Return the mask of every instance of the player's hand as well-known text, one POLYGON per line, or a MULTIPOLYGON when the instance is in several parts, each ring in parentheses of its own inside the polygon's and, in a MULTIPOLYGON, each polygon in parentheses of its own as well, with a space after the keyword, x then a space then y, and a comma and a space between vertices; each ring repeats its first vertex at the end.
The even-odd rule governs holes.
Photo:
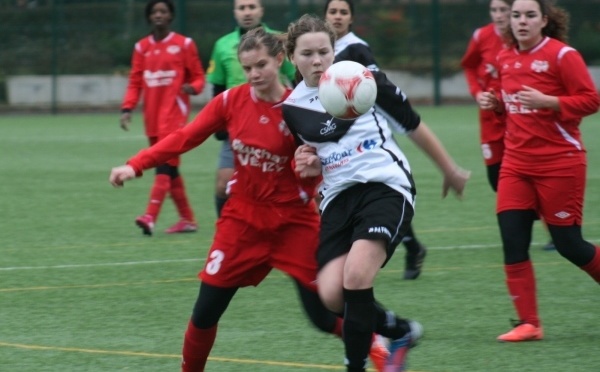
POLYGON ((131 122, 131 113, 129 112, 125 112, 121 114, 120 121, 120 126, 123 130, 127 131, 129 130, 129 126, 131 122))
POLYGON ((301 145, 296 149, 294 158, 295 162, 295 171, 301 178, 314 177, 318 176, 322 173, 321 163, 319 158, 316 154, 316 148, 306 145, 301 145))
POLYGON ((183 93, 190 95, 196 95, 197 93, 194 89, 189 83, 184 83, 186 84, 183 84, 181 89, 183 93))
POLYGON ((523 107, 527 109, 535 109, 542 108, 546 107, 546 101, 547 96, 538 90, 528 86, 523 85, 523 90, 518 92, 518 98, 523 107))
POLYGON ((494 90, 491 90, 487 92, 482 92, 477 95, 476 99, 480 109, 485 110, 497 110, 499 105, 498 99, 495 94, 494 90))
POLYGON ((124 165, 112 168, 109 178, 109 182, 115 187, 122 187, 125 181, 132 179, 136 177, 136 173, 132 166, 127 165, 124 165))
POLYGON ((457 166, 451 173, 444 175, 443 188, 442 193, 442 197, 445 198, 448 194, 449 190, 452 189, 456 194, 459 199, 461 199, 463 194, 464 189, 467 181, 470 178, 471 172, 463 169, 457 166))

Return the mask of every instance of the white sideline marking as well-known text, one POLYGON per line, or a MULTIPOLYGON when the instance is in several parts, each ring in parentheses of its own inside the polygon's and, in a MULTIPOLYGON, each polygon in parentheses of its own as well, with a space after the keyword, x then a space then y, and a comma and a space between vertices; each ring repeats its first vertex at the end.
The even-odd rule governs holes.
POLYGON ((98 267, 109 266, 120 266, 135 265, 156 264, 173 263, 180 262, 201 261, 205 261, 205 259, 194 258, 192 259, 161 260, 147 261, 141 261, 119 262, 106 263, 88 264, 57 265, 51 266, 33 266, 11 267, 0 267, 0 271, 24 270, 47 269, 57 269, 80 268, 98 267))
MULTIPOLYGON (((0 267, 0 271, 32 270, 41 269, 60 269, 79 268, 102 267, 136 265, 157 264, 198 261, 201 262, 206 260, 203 258, 192 258, 190 259, 160 260, 144 261, 116 262, 108 263, 86 264, 59 265, 49 266, 32 266, 10 267, 0 267)), ((495 244, 477 244, 469 245, 449 246, 427 247, 428 250, 439 250, 462 249, 481 249, 497 247, 500 248, 501 244, 500 241, 495 244)), ((592 239, 585 239, 590 242, 600 242, 600 238, 594 238, 592 239)), ((546 244, 546 242, 539 243, 533 242, 531 246, 540 246, 546 244)))

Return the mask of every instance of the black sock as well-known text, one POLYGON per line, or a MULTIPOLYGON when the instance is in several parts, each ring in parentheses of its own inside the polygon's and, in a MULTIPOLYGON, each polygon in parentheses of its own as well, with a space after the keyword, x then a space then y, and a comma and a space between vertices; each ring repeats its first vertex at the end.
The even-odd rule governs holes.
POLYGON ((395 313, 389 310, 386 310, 382 305, 375 301, 376 324, 374 332, 382 336, 395 340, 400 338, 410 331, 410 326, 407 320, 397 317, 395 313))
POLYGON ((402 240, 402 242, 408 252, 414 254, 418 253, 420 249, 420 244, 418 240, 417 240, 413 230, 412 225, 410 225, 404 236, 402 240))
POLYGON ((345 347, 346 359, 346 365, 349 371, 363 371, 365 370, 375 325, 375 305, 373 292, 373 288, 358 290, 349 290, 344 288, 343 292, 345 304, 345 310, 343 328, 343 339, 345 347))

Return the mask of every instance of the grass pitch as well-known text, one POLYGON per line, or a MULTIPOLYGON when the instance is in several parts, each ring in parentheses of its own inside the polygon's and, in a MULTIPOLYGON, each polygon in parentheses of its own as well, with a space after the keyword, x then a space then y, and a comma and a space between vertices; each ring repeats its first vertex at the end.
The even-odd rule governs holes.
MULTIPOLYGON (((146 145, 138 112, 131 133, 118 128, 118 114, 44 115, 1 115, 0 168, 0 209, 2 213, 0 233, 0 371, 178 371, 183 334, 198 290, 197 272, 202 266, 212 238, 215 215, 213 201, 214 177, 219 143, 212 139, 184 156, 182 170, 200 226, 199 233, 171 236, 161 232, 177 219, 172 203, 167 199, 153 238, 143 236, 132 220, 144 210, 153 173, 116 190, 107 183, 109 170, 146 145)), ((414 169, 419 196, 414 224, 418 238, 430 248, 422 276, 416 281, 401 281, 404 252, 402 246, 379 276, 375 294, 383 303, 400 314, 423 322, 426 337, 409 355, 410 372, 520 371, 596 371, 600 363, 599 286, 556 253, 540 250, 549 237, 540 225, 535 226, 533 257, 538 279, 539 306, 547 338, 540 342, 517 344, 498 344, 494 337, 510 329, 509 318, 515 317, 505 289, 499 236, 494 213, 494 195, 488 185, 479 149, 475 107, 471 106, 422 107, 419 111, 461 165, 473 171, 463 202, 453 197, 441 200, 441 177, 430 161, 405 138, 398 138, 414 169)), ((281 372, 342 370, 343 347, 338 339, 314 331, 300 309, 292 283, 280 272, 273 272, 258 288, 241 289, 220 323, 219 334, 206 370, 223 372, 244 371, 281 372)), ((589 240, 600 242, 600 114, 584 120, 582 127, 589 160, 584 233, 589 240)))

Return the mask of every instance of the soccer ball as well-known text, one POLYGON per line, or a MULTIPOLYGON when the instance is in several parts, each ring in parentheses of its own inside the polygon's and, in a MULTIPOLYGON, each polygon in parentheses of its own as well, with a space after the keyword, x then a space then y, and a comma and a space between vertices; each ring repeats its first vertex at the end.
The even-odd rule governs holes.
POLYGON ((318 91, 319 99, 327 113, 337 118, 344 119, 353 119, 365 113, 374 105, 377 95, 377 86, 373 74, 365 67, 357 62, 349 61, 340 61, 330 66, 322 75, 319 82, 318 91))

